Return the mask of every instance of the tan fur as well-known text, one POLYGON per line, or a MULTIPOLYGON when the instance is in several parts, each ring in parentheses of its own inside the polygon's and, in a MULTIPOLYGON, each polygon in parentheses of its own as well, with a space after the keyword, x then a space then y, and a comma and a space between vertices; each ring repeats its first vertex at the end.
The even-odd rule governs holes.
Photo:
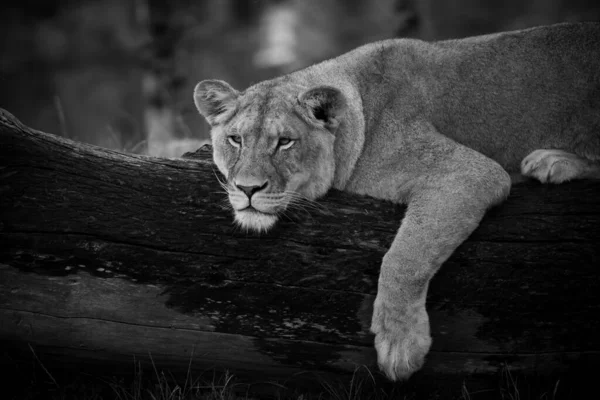
POLYGON ((369 44, 341 56, 273 80, 262 82, 240 93, 222 81, 204 81, 198 84, 193 95, 199 111, 211 123, 215 162, 225 177, 236 220, 247 229, 269 229, 281 213, 296 202, 317 199, 331 187, 408 204, 406 215, 382 263, 371 328, 381 369, 393 380, 407 378, 422 365, 431 343, 425 302, 428 283, 440 266, 477 226, 487 209, 507 197, 511 183, 508 173, 521 172, 542 181, 558 183, 572 178, 600 178, 600 24, 594 23, 557 25, 457 40, 428 43, 419 40, 397 39, 369 44))

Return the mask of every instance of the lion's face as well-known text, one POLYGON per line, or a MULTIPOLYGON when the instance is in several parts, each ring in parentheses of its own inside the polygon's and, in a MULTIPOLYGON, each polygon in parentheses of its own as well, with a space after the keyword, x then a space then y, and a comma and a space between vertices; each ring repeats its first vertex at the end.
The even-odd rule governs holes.
POLYGON ((289 207, 324 195, 332 185, 335 168, 333 151, 335 138, 334 134, 345 107, 344 97, 336 88, 320 87, 306 90, 294 85, 263 86, 257 85, 240 94, 223 81, 202 81, 195 87, 194 100, 199 111, 212 126, 213 160, 227 180, 225 187, 238 224, 246 229, 265 231, 272 227, 283 212, 289 207))

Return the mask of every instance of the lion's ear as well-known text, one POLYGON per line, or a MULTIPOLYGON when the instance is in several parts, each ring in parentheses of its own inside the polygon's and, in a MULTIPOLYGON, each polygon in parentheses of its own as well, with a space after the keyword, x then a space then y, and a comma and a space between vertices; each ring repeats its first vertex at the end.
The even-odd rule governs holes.
POLYGON ((239 93, 226 82, 219 80, 205 80, 198 83, 194 90, 194 101, 199 113, 205 117, 209 124, 214 125, 218 124, 223 121, 224 117, 235 109, 237 100, 239 93))
POLYGON ((347 103, 345 98, 341 91, 333 87, 327 86, 320 86, 311 89, 301 94, 298 99, 301 104, 306 107, 310 117, 323 124, 323 126, 333 132, 338 127, 342 117, 347 107, 347 103))

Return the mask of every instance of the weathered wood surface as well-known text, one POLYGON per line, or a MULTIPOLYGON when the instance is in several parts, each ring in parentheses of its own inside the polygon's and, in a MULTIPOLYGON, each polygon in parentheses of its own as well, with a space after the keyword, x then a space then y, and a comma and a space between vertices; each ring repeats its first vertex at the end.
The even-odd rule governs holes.
MULTIPOLYGON (((193 352, 193 365, 227 367, 236 371, 253 370, 270 377, 285 377, 302 370, 347 371, 360 364, 375 365, 375 356, 368 328, 381 257, 388 247, 402 218, 403 208, 388 203, 334 192, 321 201, 322 209, 292 216, 266 235, 247 234, 234 227, 207 150, 197 152, 197 160, 161 159, 125 154, 74 142, 27 128, 0 109, 0 339, 5 347, 18 348, 31 344, 41 356, 130 363, 134 354, 140 361, 151 355, 156 364, 167 367, 187 367, 193 352)), ((428 304, 432 326, 433 346, 423 373, 489 373, 506 364, 514 370, 545 372, 577 365, 596 365, 600 359, 600 183, 578 182, 553 187, 529 182, 515 185, 507 202, 489 212, 479 229, 454 254, 430 285, 428 304)))

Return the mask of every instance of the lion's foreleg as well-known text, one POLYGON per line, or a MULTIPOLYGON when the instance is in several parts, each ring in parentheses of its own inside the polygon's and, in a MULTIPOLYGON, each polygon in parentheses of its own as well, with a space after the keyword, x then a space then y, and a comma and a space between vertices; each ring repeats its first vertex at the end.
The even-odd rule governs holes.
POLYGON ((380 367, 391 380, 405 379, 421 367, 431 344, 428 316, 425 307, 426 296, 429 282, 441 265, 477 226, 488 208, 504 199, 510 189, 510 177, 498 164, 469 149, 462 148, 443 161, 438 171, 424 178, 411 195, 406 215, 391 247, 384 257, 381 268, 371 327, 372 332, 376 334, 375 343, 380 367))

